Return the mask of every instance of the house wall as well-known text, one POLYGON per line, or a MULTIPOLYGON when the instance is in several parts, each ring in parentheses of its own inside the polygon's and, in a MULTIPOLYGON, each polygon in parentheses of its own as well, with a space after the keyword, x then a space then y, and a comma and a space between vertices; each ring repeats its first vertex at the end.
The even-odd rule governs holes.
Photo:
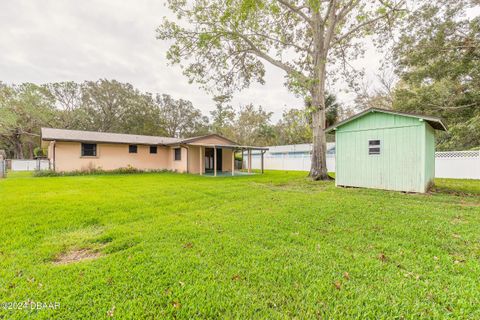
POLYGON ((188 172, 194 174, 199 174, 200 172, 200 146, 191 146, 189 147, 188 156, 188 172))
MULTIPOLYGON (((170 169, 168 160, 170 153, 173 160, 173 152, 170 148, 157 146, 157 154, 150 154, 149 150, 149 146, 142 145, 138 145, 138 151, 136 154, 128 152, 128 144, 97 144, 97 157, 81 157, 81 143, 77 142, 55 142, 55 171, 64 171, 85 170, 95 168, 97 169, 110 170, 131 166, 143 170, 153 170, 170 169)), ((49 159, 53 161, 53 144, 49 144, 48 155, 49 159)))
POLYGON ((187 172, 187 149, 183 147, 179 148, 181 149, 181 160, 175 160, 175 152, 174 150, 179 147, 170 147, 168 152, 167 161, 169 170, 177 171, 182 173, 187 172))
MULTIPOLYGON (((202 147, 203 149, 206 147, 198 146, 190 146, 189 151, 188 168, 189 168, 188 172, 194 174, 200 174, 200 151, 202 147)), ((232 171, 232 150, 230 149, 222 148, 222 171, 232 171)), ((204 161, 202 158, 202 167, 204 167, 204 161)), ((201 153, 204 154, 205 150, 201 153)))
POLYGON ((414 192, 425 192, 425 186, 425 123, 416 118, 380 113, 371 113, 337 128, 336 133, 336 184, 340 186, 350 186, 414 192), (369 155, 369 140, 381 140, 381 153, 377 155, 369 155))
POLYGON ((222 171, 232 171, 232 152, 234 152, 230 149, 223 149, 222 154, 222 171))

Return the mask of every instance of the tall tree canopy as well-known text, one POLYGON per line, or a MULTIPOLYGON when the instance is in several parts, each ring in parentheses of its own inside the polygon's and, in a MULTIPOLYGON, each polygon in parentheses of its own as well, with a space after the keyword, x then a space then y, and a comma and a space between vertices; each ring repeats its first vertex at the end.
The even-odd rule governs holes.
POLYGON ((275 133, 270 121, 273 113, 265 111, 260 105, 257 109, 253 104, 250 104, 242 107, 239 111, 234 124, 234 141, 244 145, 256 145, 265 146, 274 144, 275 140, 275 133))
POLYGON ((168 136, 175 137, 190 137, 194 135, 199 135, 208 133, 209 130, 208 125, 208 118, 202 115, 201 111, 193 107, 193 105, 190 101, 182 99, 173 99, 169 94, 156 95, 156 101, 159 107, 160 116, 159 120, 166 132, 168 136))
POLYGON ((228 136, 233 138, 234 134, 233 135, 234 130, 233 127, 236 114, 232 106, 227 104, 230 97, 226 96, 218 96, 214 98, 215 103, 216 102, 214 110, 210 112, 212 120, 212 131, 221 135, 228 136))
POLYGON ((327 71, 334 72, 333 65, 340 65, 347 69, 349 60, 362 53, 358 39, 376 33, 387 36, 387 30, 402 13, 405 0, 378 1, 356 0, 200 0, 188 1, 168 0, 169 7, 181 22, 166 20, 158 29, 158 39, 175 40, 166 56, 172 62, 184 65, 184 72, 190 81, 198 82, 207 90, 218 90, 229 93, 245 88, 253 82, 264 82, 265 62, 283 70, 286 75, 286 84, 294 92, 303 96, 310 101, 314 111, 312 115, 313 149, 310 176, 315 179, 328 179, 326 164, 325 111, 325 94, 327 78, 327 71))
POLYGON ((128 83, 123 83, 113 80, 102 79, 97 81, 88 81, 83 83, 67 82, 52 83, 41 85, 26 83, 19 85, 8 85, 0 83, 0 149, 5 149, 9 158, 32 158, 35 154, 34 149, 40 146, 40 128, 44 126, 69 129, 116 132, 124 133, 167 136, 168 135, 185 137, 203 134, 209 130, 207 118, 188 101, 160 95, 154 99, 151 94, 141 92, 128 83))
POLYGON ((39 128, 54 123, 55 119, 55 111, 51 97, 48 92, 44 87, 29 83, 27 83, 17 86, 12 86, 0 85, 0 149, 5 148, 14 158, 21 159, 28 157, 33 157, 35 147, 38 146, 39 138, 39 128))
POLYGON ((480 17, 468 18, 465 14, 471 7, 472 1, 460 0, 451 1, 443 0, 428 3, 418 8, 401 32, 402 36, 395 49, 395 59, 396 71, 400 77, 400 81, 395 89, 393 107, 400 110, 436 115, 441 117, 449 124, 449 132, 440 136, 439 143, 439 149, 459 149, 480 147, 480 17))

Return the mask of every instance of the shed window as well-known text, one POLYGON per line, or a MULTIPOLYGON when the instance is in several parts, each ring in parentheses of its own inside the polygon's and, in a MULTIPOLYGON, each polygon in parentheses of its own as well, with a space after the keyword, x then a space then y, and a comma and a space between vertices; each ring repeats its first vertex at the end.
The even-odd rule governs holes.
POLYGON ((369 140, 369 155, 379 155, 381 150, 381 145, 380 140, 369 140))
POLYGON ((81 148, 81 156, 96 156, 97 145, 95 144, 90 144, 82 143, 81 148))
POLYGON ((180 161, 181 159, 181 148, 175 148, 174 151, 174 157, 175 161, 180 161))
POLYGON ((129 145, 129 153, 137 153, 137 145, 129 145))
POLYGON ((150 154, 157 154, 157 146, 150 146, 150 154))

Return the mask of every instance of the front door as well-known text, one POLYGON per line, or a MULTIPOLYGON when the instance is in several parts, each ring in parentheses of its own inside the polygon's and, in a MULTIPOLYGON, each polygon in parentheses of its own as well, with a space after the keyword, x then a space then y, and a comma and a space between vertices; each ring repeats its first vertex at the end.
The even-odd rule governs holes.
MULTIPOLYGON (((215 149, 211 148, 205 148, 205 171, 213 171, 214 169, 214 151, 215 149)), ((217 150, 217 171, 222 171, 222 149, 216 149, 217 150)))

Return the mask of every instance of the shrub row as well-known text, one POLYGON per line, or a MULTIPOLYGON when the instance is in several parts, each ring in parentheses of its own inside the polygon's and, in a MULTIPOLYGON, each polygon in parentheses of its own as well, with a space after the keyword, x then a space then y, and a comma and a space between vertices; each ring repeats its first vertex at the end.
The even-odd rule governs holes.
POLYGON ((56 172, 52 170, 36 170, 33 175, 35 177, 46 177, 67 176, 74 176, 97 175, 105 175, 126 174, 149 173, 157 173, 172 172, 174 171, 164 169, 160 170, 143 170, 132 167, 121 168, 112 170, 94 169, 78 170, 66 172, 56 172))

